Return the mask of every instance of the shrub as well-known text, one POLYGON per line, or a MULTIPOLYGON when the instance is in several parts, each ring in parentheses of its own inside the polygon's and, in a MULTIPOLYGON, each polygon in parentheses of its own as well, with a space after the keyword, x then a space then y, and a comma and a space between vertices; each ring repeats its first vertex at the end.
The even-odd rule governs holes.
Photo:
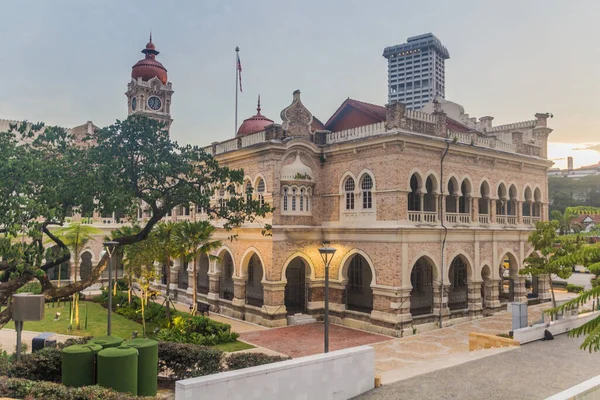
POLYGON ((212 374, 223 371, 222 361, 223 353, 220 349, 181 343, 159 342, 158 348, 159 370, 173 379, 177 380, 212 374))
POLYGON ((28 379, 38 381, 42 381, 61 382, 61 371, 62 363, 61 350, 57 348, 45 348, 36 352, 22 355, 20 362, 15 360, 10 368, 10 374, 12 377, 28 379))
POLYGON ((41 284, 39 282, 35 281, 36 282, 30 282, 24 285, 15 292, 18 293, 22 293, 31 292, 34 294, 40 294, 42 290, 41 284))
POLYGON ((131 400, 138 399, 138 397, 116 392, 111 389, 95 386, 90 386, 78 388, 71 388, 60 384, 49 382, 38 382, 29 380, 3 377, 0 377, 0 396, 14 398, 56 400, 131 400))
POLYGON ((129 283, 127 279, 128 278, 121 278, 116 281, 117 285, 117 291, 127 291, 129 288, 129 283))
POLYGON ((227 368, 230 370, 235 370, 282 361, 292 359, 289 357, 275 356, 271 356, 263 353, 234 353, 227 356, 226 361, 227 368))
POLYGON ((57 348, 61 350, 68 346, 80 344, 86 344, 90 341, 89 340, 93 338, 92 336, 86 336, 84 337, 70 338, 64 341, 65 342, 60 342, 57 344, 57 348))
POLYGON ((161 329, 158 333, 157 338, 164 341, 195 344, 207 346, 236 341, 240 334, 230 331, 231 326, 200 316, 176 316, 173 320, 171 327, 161 329))
POLYGON ((584 287, 579 285, 570 284, 566 284, 566 289, 568 292, 579 293, 583 291, 584 291, 584 287))

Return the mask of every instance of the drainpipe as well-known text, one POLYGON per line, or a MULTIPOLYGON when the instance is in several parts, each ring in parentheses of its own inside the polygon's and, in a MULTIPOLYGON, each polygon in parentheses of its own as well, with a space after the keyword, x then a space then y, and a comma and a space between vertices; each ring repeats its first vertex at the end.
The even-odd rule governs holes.
POLYGON ((440 300, 439 323, 439 328, 442 329, 442 322, 443 318, 442 311, 444 287, 444 283, 443 279, 444 275, 445 255, 445 248, 448 229, 445 224, 442 212, 442 207, 444 199, 443 170, 443 166, 444 160, 449 150, 450 143, 446 140, 446 148, 441 158, 440 163, 440 200, 438 206, 438 212, 440 217, 441 225, 444 230, 441 249, 441 281, 440 300))

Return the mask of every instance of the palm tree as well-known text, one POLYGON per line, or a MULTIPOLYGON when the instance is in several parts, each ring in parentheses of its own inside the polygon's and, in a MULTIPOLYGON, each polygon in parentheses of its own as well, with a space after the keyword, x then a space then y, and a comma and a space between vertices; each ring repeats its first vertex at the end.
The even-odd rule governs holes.
MULTIPOLYGON (((128 245, 126 246, 118 246, 115 256, 117 260, 122 260, 123 267, 128 271, 127 275, 128 279, 128 298, 130 304, 131 302, 131 298, 132 276, 131 271, 132 264, 127 260, 131 258, 133 252, 137 249, 134 245, 128 245)), ((110 236, 106 236, 104 239, 108 241, 123 237, 134 235, 141 231, 141 227, 137 224, 132 226, 124 226, 111 232, 110 236)), ((113 288, 109 288, 109 290, 113 290, 113 295, 116 295, 118 275, 118 268, 115 268, 115 276, 113 288)))
POLYGON ((208 221, 200 221, 194 222, 186 221, 177 225, 174 240, 177 255, 193 261, 193 280, 192 287, 193 291, 192 298, 192 307, 191 314, 195 315, 197 308, 197 266, 200 255, 205 254, 211 259, 219 259, 210 253, 222 246, 221 241, 210 241, 215 229, 208 221))
POLYGON ((167 321, 170 321, 170 278, 171 260, 177 253, 177 251, 174 240, 176 228, 176 224, 171 222, 162 222, 157 224, 151 233, 152 239, 156 245, 156 261, 160 262, 164 267, 166 272, 166 313, 167 321))
MULTIPOLYGON (((67 226, 56 230, 52 232, 55 235, 66 245, 74 259, 74 278, 76 282, 79 266, 79 261, 83 249, 89 241, 93 239, 92 235, 101 233, 100 230, 89 225, 85 225, 80 223, 72 223, 67 226)), ((76 329, 80 329, 79 310, 79 293, 74 294, 73 308, 74 312, 71 313, 70 328, 73 326, 73 317, 75 320, 76 329)), ((59 268, 59 278, 58 285, 60 288, 60 265, 59 268)))

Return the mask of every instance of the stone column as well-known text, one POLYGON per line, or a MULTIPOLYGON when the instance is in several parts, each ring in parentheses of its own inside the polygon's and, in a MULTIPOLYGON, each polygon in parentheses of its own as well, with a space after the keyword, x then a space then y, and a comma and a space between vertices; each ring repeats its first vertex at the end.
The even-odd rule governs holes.
POLYGON ((501 304, 499 300, 499 290, 500 280, 488 279, 484 281, 485 289, 485 295, 484 308, 489 309, 495 309, 500 308, 501 304))
POLYGON ((448 297, 449 285, 444 285, 444 294, 442 298, 440 298, 441 286, 440 282, 433 282, 433 315, 440 316, 440 309, 442 315, 445 319, 445 317, 449 316, 450 312, 448 305, 448 297))
POLYGON ((514 284, 514 301, 517 302, 527 302, 527 293, 525 285, 525 280, 527 279, 523 276, 513 276, 514 284))
POLYGON ((455 204, 456 204, 455 208, 455 212, 458 213, 459 213, 460 196, 457 194, 453 194, 453 197, 455 197, 455 204))
POLYGON ((272 327, 281 326, 287 326, 286 315, 287 311, 285 305, 285 282, 278 281, 274 282, 266 281, 268 282, 263 282, 264 298, 263 309, 263 320, 261 324, 272 327))
POLYGON ((496 211, 497 213, 496 207, 496 203, 492 198, 488 199, 489 203, 488 205, 489 213, 490 223, 496 223, 496 211))
MULTIPOLYGON (((440 194, 438 193, 434 193, 435 210, 436 214, 436 219, 438 219, 440 214, 440 211, 439 206, 440 208, 439 202, 440 194)), ((443 211, 443 206, 442 209, 443 211)))
POLYGON ((174 259, 173 261, 172 259, 173 265, 169 270, 170 274, 170 291, 174 291, 178 289, 179 276, 179 272, 181 268, 181 260, 179 259, 174 259))
POLYGON ((471 214, 472 222, 479 222, 479 198, 475 197, 471 197, 471 214))
POLYGON ((217 300, 219 299, 220 287, 220 274, 214 272, 210 272, 208 273, 209 283, 209 292, 207 296, 207 298, 213 300, 217 300))
POLYGON ((468 308, 471 315, 480 313, 482 311, 481 288, 483 282, 479 281, 480 282, 475 282, 469 281, 467 284, 467 288, 468 308))
POLYGON ((194 284, 196 277, 194 276, 193 265, 193 260, 191 260, 188 264, 188 270, 187 268, 188 274, 188 287, 186 291, 187 294, 190 295, 190 299, 192 299, 191 295, 193 295, 193 293, 195 282, 194 284))
POLYGON ((549 275, 540 275, 538 278, 538 298, 542 301, 550 301, 552 297, 552 295, 550 291, 550 280, 548 276, 549 275))
POLYGON ((232 300, 232 305, 239 307, 245 307, 246 289, 246 278, 233 277, 234 291, 234 297, 232 300))
POLYGON ((523 206, 523 202, 519 201, 515 201, 516 207, 517 224, 521 225, 523 222, 523 214, 522 210, 523 206))

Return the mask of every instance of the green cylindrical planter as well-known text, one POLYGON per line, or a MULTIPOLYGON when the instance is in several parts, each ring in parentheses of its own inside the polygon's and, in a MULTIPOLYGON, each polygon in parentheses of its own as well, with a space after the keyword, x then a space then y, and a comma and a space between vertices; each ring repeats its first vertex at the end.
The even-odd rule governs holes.
POLYGON ((87 344, 83 345, 74 345, 67 347, 62 350, 62 383, 66 386, 75 387, 86 386, 95 384, 95 364, 96 353, 102 350, 102 346, 97 344, 87 344))
POLYGON ((98 353, 97 358, 97 383, 101 386, 111 388, 120 392, 128 392, 137 396, 138 376, 138 350, 132 347, 119 346, 119 347, 105 348, 98 353))
POLYGON ((131 347, 137 349, 139 353, 138 358, 138 396, 156 396, 157 390, 158 368, 158 343, 156 340, 140 338, 128 340, 123 343, 123 346, 131 347))
POLYGON ((96 337, 87 342, 90 344, 97 344, 101 345, 103 349, 109 348, 118 347, 123 343, 124 339, 120 337, 116 336, 102 336, 100 337, 96 337))

